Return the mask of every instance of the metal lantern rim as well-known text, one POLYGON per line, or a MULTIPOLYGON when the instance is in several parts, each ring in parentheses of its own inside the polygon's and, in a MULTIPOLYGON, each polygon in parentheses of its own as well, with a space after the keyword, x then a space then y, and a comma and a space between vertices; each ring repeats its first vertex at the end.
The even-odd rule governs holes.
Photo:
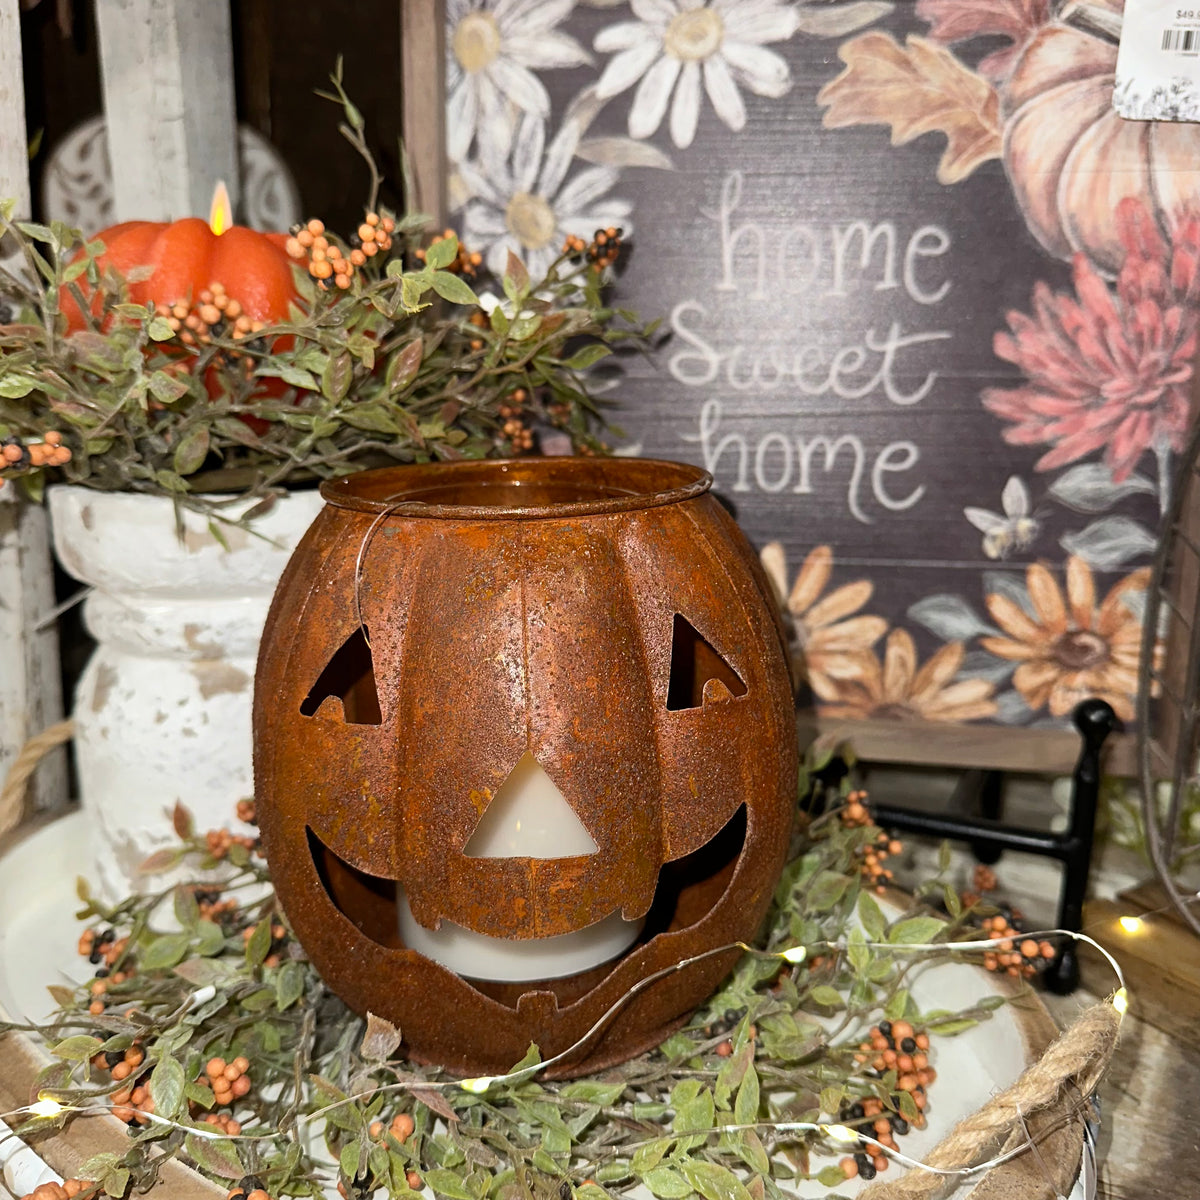
POLYGON ((407 518, 498 521, 555 519, 632 512, 681 503, 708 493, 714 482, 710 472, 694 465, 658 459, 557 456, 406 465, 376 469, 323 482, 319 493, 329 505, 379 516, 397 515, 407 518), (483 503, 436 499, 440 495, 487 499, 483 503), (525 488, 529 489, 530 503, 511 502, 525 488))

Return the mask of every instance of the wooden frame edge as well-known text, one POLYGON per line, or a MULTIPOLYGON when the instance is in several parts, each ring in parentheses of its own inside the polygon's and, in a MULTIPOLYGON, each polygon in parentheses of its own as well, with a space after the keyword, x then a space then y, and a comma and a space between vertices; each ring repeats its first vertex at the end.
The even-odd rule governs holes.
MULTIPOLYGON (((817 740, 850 744, 857 758, 863 761, 933 768, 980 769, 1060 776, 1073 774, 1082 748, 1081 737, 1073 730, 1012 728, 1003 726, 917 721, 852 720, 824 717, 812 709, 797 712, 797 725, 802 748, 817 740)), ((1119 777, 1132 777, 1137 773, 1136 739, 1134 734, 1113 734, 1105 744, 1104 772, 1119 777)))
POLYGON ((442 0, 404 0, 401 9, 401 73, 404 141, 412 182, 412 195, 404 198, 409 210, 429 213, 439 229, 444 226, 447 214, 445 140, 445 24, 442 0))

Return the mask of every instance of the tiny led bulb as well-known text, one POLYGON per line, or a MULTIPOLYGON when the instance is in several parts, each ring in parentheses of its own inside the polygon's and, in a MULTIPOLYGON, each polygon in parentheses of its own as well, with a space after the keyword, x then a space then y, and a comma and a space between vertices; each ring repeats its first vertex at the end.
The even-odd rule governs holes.
POLYGON ((845 1144, 855 1144, 860 1139, 855 1131, 844 1125, 837 1124, 835 1125, 824 1125, 820 1127, 822 1132, 833 1140, 845 1144))
POLYGON ((482 1094, 487 1091, 493 1082, 495 1082, 495 1077, 489 1076, 471 1078, 460 1081, 459 1086, 466 1091, 475 1094, 482 1094))
POLYGON ((40 1099, 29 1107, 28 1111, 34 1116, 42 1118, 53 1118, 64 1112, 64 1107, 57 1100, 47 1097, 40 1099))
POLYGON ((1120 987, 1113 995, 1111 1001, 1112 1004, 1119 1014, 1124 1015, 1128 1008, 1128 995, 1126 987, 1120 987))
POLYGON ((805 960, 807 955, 806 949, 803 945, 799 945, 780 952, 779 957, 788 963, 795 964, 801 963, 805 960))
POLYGON ((1143 923, 1139 917, 1126 915, 1119 918, 1119 924, 1122 930, 1129 934, 1135 934, 1141 932, 1143 923))

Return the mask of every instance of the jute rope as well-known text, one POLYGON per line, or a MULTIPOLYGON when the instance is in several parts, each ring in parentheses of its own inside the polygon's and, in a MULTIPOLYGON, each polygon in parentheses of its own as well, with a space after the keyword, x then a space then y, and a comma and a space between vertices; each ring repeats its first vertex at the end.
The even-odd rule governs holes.
MULTIPOLYGON (((1001 1144, 1019 1145, 1025 1141, 1024 1123, 1034 1116, 1056 1108, 1062 1116, 1077 1109, 1080 1097, 1090 1097, 1110 1062, 1118 1040, 1121 1014, 1107 1001, 1088 1008, 1012 1086, 995 1096, 972 1116, 961 1121, 923 1160, 931 1167, 954 1172, 980 1164, 995 1155, 1001 1144)), ((959 1180, 954 1177, 914 1168, 898 1179, 870 1184, 861 1194, 861 1200, 932 1200, 959 1180)))
POLYGON ((5 835, 18 826, 24 818, 27 786, 37 767, 44 757, 54 749, 70 740, 73 734, 73 722, 68 718, 47 728, 27 741, 15 758, 0 789, 0 836, 5 835))

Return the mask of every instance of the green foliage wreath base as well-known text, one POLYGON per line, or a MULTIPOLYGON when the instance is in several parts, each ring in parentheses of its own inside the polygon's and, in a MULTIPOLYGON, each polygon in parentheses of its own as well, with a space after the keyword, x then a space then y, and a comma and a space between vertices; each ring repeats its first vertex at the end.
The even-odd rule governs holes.
MULTIPOLYGON (((128 949, 112 970, 134 970, 121 984, 109 984, 103 1014, 91 1014, 89 987, 50 989, 61 1008, 49 1025, 38 1028, 54 1059, 39 1077, 39 1090, 68 1106, 58 1118, 30 1118, 18 1131, 29 1139, 94 1112, 120 1086, 92 1058, 139 1043, 146 1056, 135 1077, 148 1085, 158 1120, 132 1125, 126 1153, 97 1155, 81 1172, 111 1197, 150 1187, 163 1163, 176 1156, 220 1182, 256 1174, 273 1196, 316 1196, 339 1181, 349 1197, 410 1197, 409 1172, 445 1200, 603 1200, 642 1185, 661 1200, 783 1200, 793 1181, 814 1178, 834 1189, 845 1181, 836 1159, 846 1148, 776 1127, 782 1122, 844 1121, 849 1104, 874 1096, 895 1112, 895 1072, 874 1079, 853 1059, 864 1031, 884 1019, 905 1019, 937 1035, 960 1033, 1003 1002, 998 996, 968 1012, 919 1012, 905 983, 912 969, 932 956, 895 954, 868 942, 951 942, 971 936, 978 912, 964 912, 954 890, 935 878, 917 890, 951 913, 948 922, 919 903, 890 924, 859 872, 861 851, 880 833, 875 826, 847 827, 837 816, 840 799, 833 795, 833 808, 813 821, 800 814, 792 857, 782 876, 761 946, 772 952, 803 944, 819 967, 748 953, 706 1005, 656 1050, 595 1077, 547 1083, 528 1070, 475 1094, 437 1070, 398 1059, 399 1031, 373 1017, 364 1021, 328 990, 293 939, 272 939, 279 921, 264 862, 237 842, 219 862, 177 809, 180 846, 156 856, 155 868, 189 862, 208 873, 206 883, 135 895, 107 908, 80 886, 81 918, 129 934, 128 949), (249 1058, 253 1090, 231 1112, 243 1127, 237 1139, 204 1138, 202 1117, 216 1102, 202 1075, 209 1058, 249 1058), (253 896, 215 921, 203 917, 196 896, 216 885, 225 897, 253 896), (410 1113, 416 1129, 402 1144, 386 1132, 392 1117, 410 1113), (173 903, 177 931, 157 932, 151 924, 173 903), (213 867, 225 870, 219 886, 210 882, 213 867)), ((899 1115, 915 1118, 911 1096, 900 1092, 899 1115)), ((515 1069, 537 1064, 537 1047, 515 1069)), ((969 958, 948 946, 944 957, 969 958)))

